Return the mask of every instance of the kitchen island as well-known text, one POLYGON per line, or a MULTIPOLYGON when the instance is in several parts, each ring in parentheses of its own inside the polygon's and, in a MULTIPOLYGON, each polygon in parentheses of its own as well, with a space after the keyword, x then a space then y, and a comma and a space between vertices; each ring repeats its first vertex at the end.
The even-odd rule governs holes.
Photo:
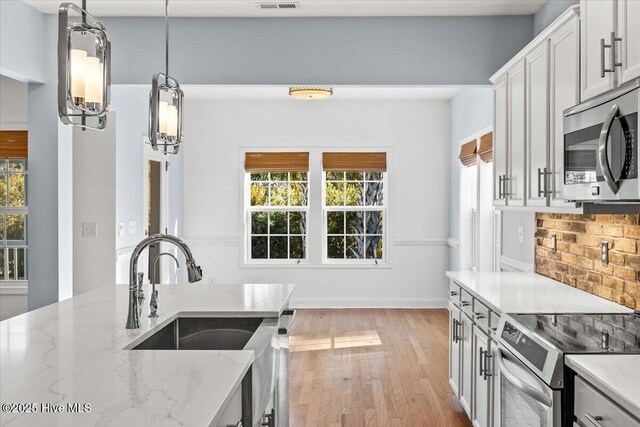
POLYGON ((159 318, 148 318, 150 287, 144 286, 146 297, 143 308, 140 329, 125 330, 128 305, 128 287, 124 285, 101 288, 49 306, 0 322, 0 399, 4 409, 0 414, 0 425, 23 426, 95 426, 153 425, 158 426, 215 426, 254 361, 254 352, 246 350, 230 351, 195 350, 184 351, 166 350, 128 350, 175 319, 181 317, 231 317, 278 318, 287 305, 294 286, 278 284, 211 285, 207 284, 159 285, 159 318))

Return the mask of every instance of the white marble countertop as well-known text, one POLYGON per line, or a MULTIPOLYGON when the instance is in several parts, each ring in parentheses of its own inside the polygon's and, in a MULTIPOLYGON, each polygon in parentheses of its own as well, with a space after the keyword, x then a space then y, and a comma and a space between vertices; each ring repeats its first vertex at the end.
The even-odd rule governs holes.
POLYGON ((515 272, 488 272, 450 271, 446 273, 448 278, 455 282, 474 295, 493 310, 500 313, 627 313, 633 310, 535 273, 515 272))
POLYGON ((570 355, 565 358, 565 363, 578 374, 619 405, 623 407, 640 420, 640 355, 635 354, 608 355, 604 354, 595 354, 591 355, 570 355))
POLYGON ((122 349, 134 341, 138 342, 176 317, 195 316, 216 317, 278 317, 285 307, 295 286, 273 284, 214 285, 201 284, 159 285, 159 319, 148 319, 150 289, 145 285, 145 300, 140 329, 126 330, 128 290, 126 285, 101 288, 55 304, 0 322, 0 403, 35 403, 39 413, 23 414, 0 411, 0 426, 95 426, 204 426, 215 422, 223 411, 254 359, 254 351, 135 351, 122 349), (68 414, 66 404, 91 404, 91 412, 68 414), (65 406, 63 413, 41 413, 41 404, 60 404, 65 406))

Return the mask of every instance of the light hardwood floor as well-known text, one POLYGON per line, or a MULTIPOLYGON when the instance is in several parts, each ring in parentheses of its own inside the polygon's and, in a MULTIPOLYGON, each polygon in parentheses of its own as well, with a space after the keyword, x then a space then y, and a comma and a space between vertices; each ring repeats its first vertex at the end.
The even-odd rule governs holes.
POLYGON ((471 426, 471 423, 453 394, 448 383, 448 315, 445 309, 429 310, 361 309, 357 310, 298 310, 290 338, 290 426, 471 426))

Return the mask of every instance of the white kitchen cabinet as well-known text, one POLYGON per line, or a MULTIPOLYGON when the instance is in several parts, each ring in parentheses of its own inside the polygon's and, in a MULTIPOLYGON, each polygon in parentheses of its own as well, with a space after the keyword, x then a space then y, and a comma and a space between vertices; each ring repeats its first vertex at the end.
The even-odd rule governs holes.
POLYGON ((506 74, 495 82, 494 87, 494 128, 493 151, 494 175, 494 205, 501 206, 506 205, 506 198, 504 195, 504 188, 503 184, 507 174, 507 116, 508 112, 507 107, 507 93, 506 74))
POLYGON ((487 427, 490 425, 489 420, 490 397, 489 392, 489 378, 486 371, 486 364, 492 358, 487 358, 486 355, 490 350, 488 337, 480 329, 475 327, 473 337, 473 352, 474 356, 473 367, 473 371, 474 379, 473 386, 472 421, 474 427, 487 427))
POLYGON ((606 46, 611 44, 611 35, 615 30, 615 10, 616 4, 615 0, 580 0, 581 34, 581 98, 585 100, 606 91, 614 85, 614 73, 605 71, 612 69, 610 50, 606 46))
POLYGON ((547 206, 548 193, 549 135, 549 39, 545 41, 535 48, 525 57, 526 93, 526 158, 527 162, 526 201, 526 206, 547 206))
POLYGON ((523 59, 514 65, 507 73, 508 123, 507 174, 507 180, 506 185, 502 185, 507 188, 507 205, 512 206, 524 206, 524 193, 526 181, 525 176, 525 162, 526 158, 525 149, 525 125, 526 109, 525 78, 526 74, 525 67, 525 60, 523 59))
POLYGON ((564 147, 563 110, 580 103, 579 68, 580 20, 575 16, 551 34, 549 46, 550 54, 550 145, 550 159, 549 166, 551 173, 548 179, 550 194, 549 205, 559 207, 564 207, 568 205, 563 198, 562 192, 564 177, 564 147))
POLYGON ((459 336, 460 332, 460 320, 461 314, 459 308, 450 302, 448 306, 449 314, 449 383, 456 396, 459 397, 460 385, 460 341, 459 336))
POLYGON ((473 352, 473 322, 466 314, 462 313, 460 321, 461 324, 460 329, 461 334, 460 363, 461 368, 460 377, 460 389, 459 398, 463 407, 469 416, 471 416, 471 408, 473 388, 473 361, 474 357, 473 352))
POLYGON ((489 386, 490 390, 490 415, 491 425, 494 427, 501 427, 501 383, 500 372, 496 365, 496 361, 495 352, 498 351, 497 344, 495 341, 491 340, 490 345, 493 357, 492 356, 489 363, 490 371, 490 382, 489 386))
POLYGON ((640 76, 640 1, 636 0, 617 0, 617 35, 621 40, 616 46, 616 57, 620 65, 619 83, 621 84, 640 76))

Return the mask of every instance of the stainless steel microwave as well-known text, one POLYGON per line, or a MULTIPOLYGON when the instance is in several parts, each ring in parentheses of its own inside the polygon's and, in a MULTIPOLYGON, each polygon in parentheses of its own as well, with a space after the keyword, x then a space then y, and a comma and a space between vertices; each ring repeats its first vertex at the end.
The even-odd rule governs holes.
POLYGON ((564 163, 563 198, 568 201, 584 203, 640 203, 639 156, 638 140, 640 99, 640 78, 635 80, 564 111, 564 163))

